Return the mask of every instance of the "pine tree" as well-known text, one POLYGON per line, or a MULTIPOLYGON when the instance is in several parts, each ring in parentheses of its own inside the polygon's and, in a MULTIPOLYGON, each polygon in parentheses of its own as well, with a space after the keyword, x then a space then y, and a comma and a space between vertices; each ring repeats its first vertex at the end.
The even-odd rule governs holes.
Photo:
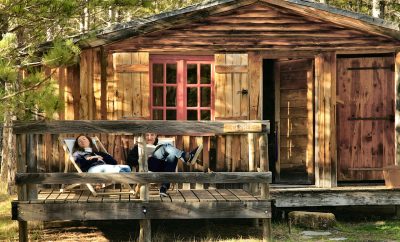
POLYGON ((56 95, 56 84, 51 74, 46 75, 43 70, 43 66, 54 68, 71 64, 77 61, 80 49, 68 38, 77 34, 91 34, 93 30, 109 26, 116 22, 125 21, 165 11, 183 7, 203 0, 162 0, 158 1, 142 0, 14 0, 0 0, 0 102, 0 117, 4 120, 2 157, 1 162, 1 180, 8 184, 8 192, 11 193, 15 170, 15 141, 13 137, 11 128, 15 120, 29 120, 37 118, 51 119, 53 115, 63 104, 56 95), (52 41, 50 45, 42 45, 47 41, 52 41))
MULTIPOLYGON (((14 1, 0 0, 1 31, 0 46, 0 99, 1 103, 0 110, 0 117, 4 119, 2 160, 1 165, 1 180, 8 185, 7 189, 10 195, 13 191, 12 184, 14 183, 15 167, 15 141, 11 131, 14 120, 26 120, 39 116, 50 118, 62 105, 55 93, 56 86, 51 77, 44 74, 41 65, 56 66, 69 64, 75 60, 80 51, 69 41, 65 42, 55 42, 45 55, 38 51, 41 45, 47 38, 49 29, 55 30, 73 16, 78 6, 76 2, 67 0, 33 0, 29 1, 19 0, 14 1)), ((54 36, 58 36, 56 31, 54 36)))

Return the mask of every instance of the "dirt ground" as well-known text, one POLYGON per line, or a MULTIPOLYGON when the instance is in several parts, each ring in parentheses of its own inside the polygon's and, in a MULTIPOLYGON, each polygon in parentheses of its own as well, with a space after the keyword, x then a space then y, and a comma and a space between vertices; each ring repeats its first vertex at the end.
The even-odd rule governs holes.
MULTIPOLYGON (((254 241, 262 241, 262 232, 261 227, 256 227, 253 219, 237 219, 221 220, 152 220, 152 233, 153 241, 254 241)), ((293 227, 290 234, 286 223, 282 221, 273 223, 273 241, 357 241, 379 242, 384 241, 389 242, 400 241, 400 220, 371 220, 354 222, 348 221, 344 222, 340 222, 334 227, 330 229, 322 231, 311 231, 316 232, 328 233, 330 235, 321 235, 311 236, 303 235, 305 231, 311 230, 297 227, 293 227)), ((57 222, 47 223, 41 226, 36 230, 31 231, 31 239, 38 241, 135 241, 138 236, 139 228, 138 221, 127 221, 66 222, 57 222)))

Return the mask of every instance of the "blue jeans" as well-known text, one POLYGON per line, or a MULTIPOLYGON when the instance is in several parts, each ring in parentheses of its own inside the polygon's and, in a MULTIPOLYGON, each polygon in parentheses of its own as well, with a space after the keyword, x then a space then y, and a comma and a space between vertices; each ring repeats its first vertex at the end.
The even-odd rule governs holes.
MULTIPOLYGON (((182 157, 184 157, 185 153, 184 151, 178 149, 170 144, 162 144, 158 146, 157 145, 156 149, 151 156, 155 158, 160 160, 165 161, 164 166, 164 172, 175 172, 178 160, 182 157)), ((170 185, 171 184, 166 182, 161 185, 169 189, 170 185)))
POLYGON ((101 165, 97 165, 90 168, 89 167, 88 173, 118 173, 127 172, 131 172, 131 170, 129 166, 127 165, 114 165, 105 164, 101 165))

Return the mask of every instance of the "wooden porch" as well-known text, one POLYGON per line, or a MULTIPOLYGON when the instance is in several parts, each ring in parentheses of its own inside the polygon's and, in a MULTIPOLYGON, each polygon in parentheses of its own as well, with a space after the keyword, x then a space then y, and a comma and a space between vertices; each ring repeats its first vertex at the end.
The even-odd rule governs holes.
POLYGON ((284 185, 277 185, 273 184, 270 188, 271 197, 275 202, 275 207, 284 208, 307 207, 319 207, 342 206, 362 206, 375 205, 379 206, 390 205, 400 205, 400 189, 395 189, 386 187, 383 185, 350 185, 327 188, 320 188, 313 185, 298 185, 294 186, 284 185))
MULTIPOLYGON (((60 189, 39 189, 36 196, 24 201, 13 201, 13 218, 22 221, 82 220, 144 219, 190 219, 213 218, 271 218, 271 201, 264 196, 256 196, 242 189, 210 189, 200 190, 176 189, 169 191, 169 197, 160 197, 157 189, 149 192, 146 201, 135 196, 127 189, 100 189, 97 193, 108 192, 106 196, 95 196, 87 189, 79 189, 68 191, 60 191, 60 189)), ((38 174, 18 174, 17 179, 17 184, 47 183, 56 184, 66 180, 70 182, 75 181, 119 181, 123 180, 127 182, 152 181, 160 181, 168 179, 170 181, 196 181, 200 183, 210 181, 216 183, 237 182, 255 182, 268 183, 271 179, 270 173, 260 172, 252 172, 246 173, 238 172, 234 173, 156 173, 104 174, 84 173, 76 174, 60 174, 56 173, 38 174)))
POLYGON ((263 223, 263 240, 270 240, 271 234, 271 201, 269 197, 269 184, 272 180, 271 172, 268 172, 268 143, 269 121, 234 121, 208 122, 186 121, 130 121, 62 121, 31 123, 17 123, 14 127, 14 132, 16 136, 18 153, 16 183, 18 187, 18 199, 12 203, 12 218, 19 221, 20 233, 20 241, 28 241, 27 226, 27 221, 80 220, 113 220, 136 219, 140 220, 140 232, 139 241, 151 241, 151 219, 251 218, 261 219, 263 223), (259 135, 258 146, 260 152, 257 163, 253 153, 249 161, 256 172, 148 172, 146 146, 144 142, 144 132, 152 132, 162 135, 177 135, 202 136, 246 134, 253 138, 252 147, 256 146, 254 136, 259 135), (132 134, 138 137, 139 143, 139 172, 110 174, 104 173, 48 172, 49 171, 38 172, 38 162, 34 142, 34 135, 54 134, 75 134, 78 133, 132 134), (102 197, 101 191, 92 194, 88 189, 82 190, 61 191, 59 184, 104 184, 141 184, 139 197, 133 196, 132 191, 122 189, 116 190, 106 190, 102 197), (158 193, 158 188, 155 193, 149 189, 151 183, 162 183, 166 181, 179 184, 183 189, 176 189, 169 192, 169 197, 161 198, 158 193), (247 184, 248 189, 216 189, 217 184, 247 184), (192 183, 199 187, 208 189, 190 189, 192 183), (261 189, 257 189, 251 184, 260 184, 261 189), (119 192, 113 195, 109 192, 119 192))

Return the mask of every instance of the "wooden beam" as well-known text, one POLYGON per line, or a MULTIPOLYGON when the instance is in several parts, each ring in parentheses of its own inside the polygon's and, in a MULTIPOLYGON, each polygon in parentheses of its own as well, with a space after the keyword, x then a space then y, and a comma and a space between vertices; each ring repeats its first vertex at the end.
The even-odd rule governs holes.
POLYGON ((391 37, 391 38, 400 39, 400 35, 398 31, 398 26, 396 31, 394 28, 394 25, 387 27, 381 25, 384 25, 382 20, 378 21, 370 17, 370 19, 366 18, 366 16, 331 7, 325 4, 314 3, 310 2, 294 0, 287 1, 275 0, 261 0, 269 5, 273 5, 281 7, 288 9, 303 15, 326 21, 349 28, 352 28, 382 36, 391 37))
POLYGON ((20 134, 24 133, 37 134, 49 133, 54 134, 65 134, 69 133, 73 134, 80 133, 120 133, 139 134, 145 132, 151 132, 156 133, 159 135, 183 135, 206 136, 217 134, 232 133, 269 132, 269 121, 260 121, 256 120, 248 121, 212 121, 174 121, 152 120, 122 120, 116 121, 88 120, 86 121, 63 121, 41 122, 16 122, 13 129, 15 134, 20 134), (230 128, 224 129, 225 125, 232 127, 240 127, 236 129, 230 128))
MULTIPOLYGON (((16 168, 17 172, 26 172, 26 161, 27 160, 22 157, 22 136, 24 135, 16 135, 15 140, 16 140, 17 160, 17 166, 16 168)), ((30 241, 28 239, 28 225, 26 221, 22 221, 20 220, 18 221, 19 241, 24 242, 30 241)), ((18 200, 20 201, 24 201, 28 200, 27 188, 26 184, 21 184, 17 186, 17 190, 18 200)))
POLYGON ((276 60, 274 63, 274 78, 275 86, 274 84, 275 98, 274 96, 275 102, 275 136, 276 144, 275 142, 276 147, 275 148, 276 152, 275 171, 276 172, 275 177, 275 181, 278 182, 280 181, 281 167, 281 137, 280 139, 281 132, 280 128, 281 124, 281 109, 280 96, 281 94, 280 65, 276 60))
MULTIPOLYGON (((262 134, 259 139, 260 161, 260 172, 268 171, 269 169, 268 148, 268 138, 267 134, 262 134)), ((263 227, 263 241, 272 241, 272 223, 271 218, 267 218, 269 219, 262 219, 263 227)), ((270 195, 269 188, 269 184, 261 184, 261 199, 269 199, 270 195)))
POLYGON ((248 72, 248 68, 247 65, 216 65, 215 68, 215 72, 218 73, 222 74, 229 73, 246 73, 248 72))
MULTIPOLYGON (((313 130, 314 122, 314 72, 312 67, 307 71, 307 130, 306 128, 307 135, 307 139, 306 162, 306 167, 308 176, 308 180, 311 184, 315 182, 315 178, 314 176, 315 172, 314 163, 314 128, 313 130)), ((313 61, 312 66, 314 66, 313 61)), ((336 92, 335 95, 336 98, 336 92)))
MULTIPOLYGON (((260 162, 260 167, 259 172, 267 172, 269 169, 268 149, 268 139, 267 134, 262 134, 264 135, 260 135, 259 142, 260 162)), ((261 185, 261 198, 264 199, 269 199, 269 187, 268 183, 264 183, 262 184, 261 185)))
POLYGON ((151 220, 149 219, 141 219, 140 222, 140 230, 139 237, 138 241, 141 242, 151 242, 151 220))
POLYGON ((400 204, 400 190, 387 189, 385 190, 368 190, 362 191, 346 190, 342 191, 338 190, 326 190, 316 189, 312 191, 283 191, 277 192, 271 191, 271 196, 275 201, 275 207, 313 207, 336 206, 356 206, 379 205, 393 205, 400 204))
POLYGON ((316 82, 315 97, 315 110, 316 114, 315 121, 315 173, 316 178, 315 185, 321 187, 335 187, 337 184, 337 167, 336 144, 336 54, 333 52, 327 52, 316 56, 315 63, 316 82))
POLYGON ((395 165, 399 165, 400 163, 400 144, 399 146, 400 140, 400 52, 397 52, 395 56, 395 89, 394 87, 395 95, 395 146, 395 165))
POLYGON ((132 65, 126 64, 119 64, 121 65, 116 65, 115 70, 117 72, 127 73, 128 72, 149 72, 149 65, 141 64, 130 64, 132 65))
POLYGON ((142 184, 149 183, 161 183, 165 181, 183 183, 270 183, 272 176, 270 172, 213 172, 209 173, 197 172, 180 173, 160 172, 149 173, 145 172, 139 172, 135 173, 117 173, 113 174, 107 173, 16 173, 16 184, 20 185, 27 184, 68 184, 101 183, 121 183, 134 184, 138 183, 142 184))
POLYGON ((248 59, 249 71, 248 75, 249 85, 249 118, 252 120, 262 119, 262 102, 263 104, 262 95, 262 62, 263 57, 257 52, 252 51, 248 53, 248 59))
POLYGON ((163 202, 151 201, 144 203, 138 200, 138 202, 132 201, 128 203, 124 202, 99 202, 43 203, 19 203, 17 200, 12 203, 14 213, 11 218, 21 221, 42 221, 65 220, 114 220, 137 219, 147 220, 152 219, 189 219, 222 218, 271 218, 271 202, 267 200, 244 201, 224 202, 220 201, 216 202, 174 202, 163 202))

